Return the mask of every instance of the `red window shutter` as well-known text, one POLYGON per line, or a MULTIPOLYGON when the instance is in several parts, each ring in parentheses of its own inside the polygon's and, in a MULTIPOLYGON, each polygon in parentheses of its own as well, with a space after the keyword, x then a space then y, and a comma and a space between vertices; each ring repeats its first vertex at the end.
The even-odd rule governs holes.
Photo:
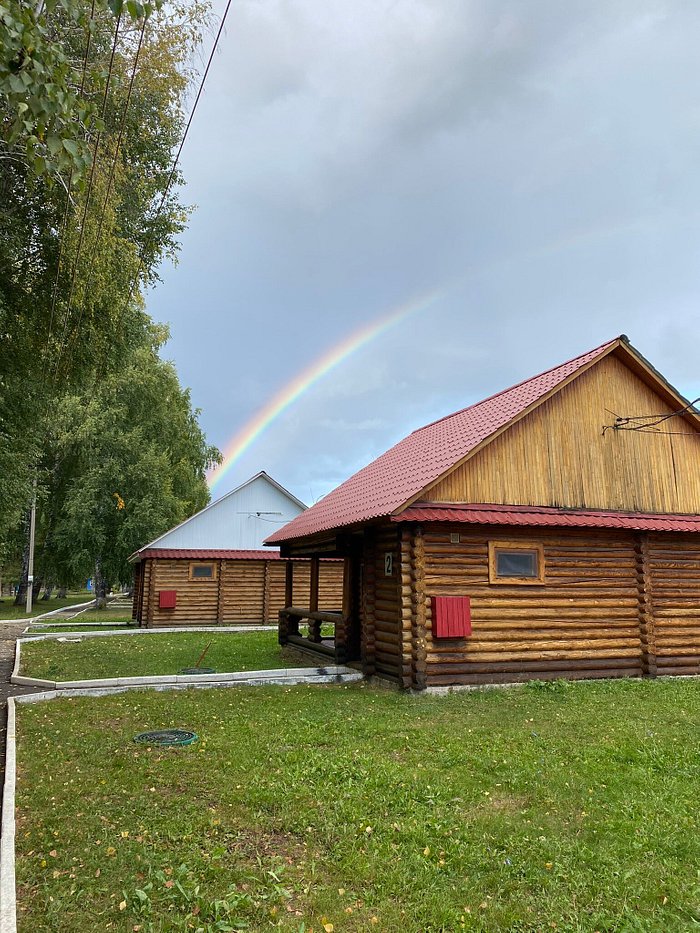
POLYGON ((164 609, 172 609, 176 608, 177 591, 173 590, 161 590, 159 593, 159 608, 164 609))
POLYGON ((434 638, 463 638, 471 635, 471 618, 470 597, 466 596, 454 597, 444 597, 432 596, 432 633, 434 638))

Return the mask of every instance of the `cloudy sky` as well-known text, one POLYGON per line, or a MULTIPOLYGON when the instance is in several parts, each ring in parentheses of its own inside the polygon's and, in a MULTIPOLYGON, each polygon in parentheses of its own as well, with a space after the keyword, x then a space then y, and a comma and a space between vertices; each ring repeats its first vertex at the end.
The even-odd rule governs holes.
POLYGON ((183 157, 187 200, 198 207, 182 243, 180 264, 163 270, 163 283, 147 297, 150 313, 171 325, 172 339, 166 350, 192 394, 210 441, 223 448, 275 394, 355 331, 424 294, 438 292, 437 299, 350 355, 280 414, 214 486, 217 497, 262 468, 306 502, 314 501, 411 430, 623 333, 688 397, 700 396, 700 56, 700 4, 695 0, 280 0, 235 0, 183 157))

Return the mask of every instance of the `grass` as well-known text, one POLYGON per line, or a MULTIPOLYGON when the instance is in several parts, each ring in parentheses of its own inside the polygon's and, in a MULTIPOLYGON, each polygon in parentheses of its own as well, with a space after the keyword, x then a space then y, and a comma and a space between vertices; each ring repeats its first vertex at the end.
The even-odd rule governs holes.
POLYGON ((700 683, 679 681, 554 684, 417 698, 363 686, 337 687, 251 688, 175 693, 141 692, 103 698, 72 698, 20 708, 17 861, 21 933, 52 931, 171 931, 280 930, 310 933, 375 930, 432 933, 439 931, 688 931, 700 922, 698 799, 700 788, 700 683), (138 748, 131 739, 139 731, 174 726, 196 730, 201 741, 183 749, 138 748))
POLYGON ((182 668, 194 666, 205 648, 210 645, 201 666, 213 668, 218 672, 230 672, 298 667, 317 663, 296 652, 279 649, 276 630, 267 632, 223 633, 197 633, 149 634, 85 639, 80 642, 63 643, 52 640, 23 643, 21 657, 22 675, 53 680, 68 680, 131 676, 177 674, 182 668))
POLYGON ((15 619, 29 619, 53 610, 78 604, 89 600, 93 598, 87 591, 80 594, 70 595, 61 599, 53 597, 48 600, 39 599, 33 606, 32 612, 27 614, 24 606, 18 607, 13 605, 13 598, 5 597, 0 600, 0 619, 6 620, 15 619))

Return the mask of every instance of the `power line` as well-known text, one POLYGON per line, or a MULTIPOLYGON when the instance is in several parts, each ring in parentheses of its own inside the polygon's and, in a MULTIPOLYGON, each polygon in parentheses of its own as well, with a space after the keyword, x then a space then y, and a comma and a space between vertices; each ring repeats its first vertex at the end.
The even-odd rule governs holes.
MULTIPOLYGON (((99 244, 102 228, 121 147, 139 59, 145 33, 146 19, 144 19, 140 32, 129 83, 114 155, 111 166, 107 189, 93 246, 88 271, 86 278, 85 290, 87 294, 97 252, 99 248, 99 244)), ((69 357, 72 353, 78 336, 84 310, 84 300, 80 307, 78 318, 69 350, 69 357)))
MULTIPOLYGON (((59 234, 59 250, 57 259, 56 274, 53 290, 52 299, 50 321, 47 342, 47 346, 50 342, 57 299, 61 263, 69 213, 71 204, 71 198, 70 194, 74 171, 72 166, 68 178, 65 209, 59 234)), ((79 91, 79 99, 83 97, 86 77, 87 67, 92 37, 92 30, 90 26, 94 17, 96 0, 92 0, 91 12, 87 27, 87 37, 79 91)))
MULTIPOLYGON (((163 208, 179 162, 180 157, 202 94, 218 44, 224 29, 232 0, 228 0, 198 89, 192 109, 190 114, 158 206, 152 220, 152 224, 157 220, 163 208)), ((136 273, 133 279, 128 293, 126 302, 117 321, 118 326, 131 301, 134 290, 138 282, 144 263, 143 255, 141 255, 136 273)))
POLYGON ((700 401, 700 396, 681 408, 668 413, 633 416, 617 416, 613 424, 603 426, 602 435, 608 430, 623 431, 632 431, 640 433, 662 433, 675 434, 679 432, 653 431, 655 427, 675 417, 680 417, 690 412, 698 414, 695 407, 700 401))
MULTIPOLYGON (((63 329, 54 370, 54 379, 58 374, 71 311, 71 302, 74 291, 82 245, 86 227, 86 222, 94 178, 98 152, 102 134, 101 127, 96 136, 92 162, 86 194, 78 244, 72 270, 71 280, 64 319, 63 329)), ((103 97, 101 119, 103 124, 105 118, 108 98, 112 75, 121 19, 121 11, 116 21, 113 41, 103 97)))
POLYGON ((665 431, 651 428, 647 429, 642 428, 636 431, 636 433, 650 433, 658 435, 671 436, 679 436, 700 437, 700 433, 665 431))

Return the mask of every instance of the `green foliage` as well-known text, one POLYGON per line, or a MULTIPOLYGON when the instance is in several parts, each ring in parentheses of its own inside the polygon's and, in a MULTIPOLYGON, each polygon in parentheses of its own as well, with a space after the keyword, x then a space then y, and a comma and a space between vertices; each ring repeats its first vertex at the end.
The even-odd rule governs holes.
POLYGON ((92 8, 79 0, 46 0, 38 5, 17 0, 1 0, 0 10, 0 97, 7 113, 2 128, 7 153, 14 158, 24 157, 35 176, 61 177, 68 174, 72 182, 78 183, 92 163, 91 137, 105 127, 95 102, 83 93, 86 82, 94 84, 101 70, 95 62, 75 54, 77 39, 86 43, 106 20, 111 20, 125 9, 133 20, 147 18, 160 4, 118 0, 96 2, 92 8))
MULTIPOLYGON (((170 186, 173 150, 184 126, 183 102, 192 73, 193 55, 207 20, 207 7, 198 0, 175 4, 148 17, 128 109, 128 87, 140 30, 124 16, 107 97, 107 74, 115 27, 114 13, 103 0, 96 2, 92 18, 86 0, 50 0, 44 6, 0 0, 0 476, 0 541, 16 560, 16 534, 29 500, 32 478, 46 450, 46 434, 60 398, 91 393, 94 381, 118 370, 148 336, 151 327, 140 293, 143 286, 157 280, 157 267, 164 257, 174 258, 189 213, 179 200, 180 173, 175 173, 170 186), (86 145, 94 155, 90 184, 77 185, 86 145)), ((133 5, 128 16, 153 13, 154 5, 133 5)))
POLYGON ((66 394, 53 408, 42 476, 46 489, 41 570, 45 577, 56 579, 90 577, 98 560, 108 582, 128 582, 132 574, 126 558, 150 539, 202 508, 210 500, 204 471, 220 458, 217 450, 207 445, 191 406, 189 391, 181 389, 174 366, 158 357, 158 346, 164 335, 154 331, 150 341, 136 348, 117 371, 101 379, 89 396, 66 394))

